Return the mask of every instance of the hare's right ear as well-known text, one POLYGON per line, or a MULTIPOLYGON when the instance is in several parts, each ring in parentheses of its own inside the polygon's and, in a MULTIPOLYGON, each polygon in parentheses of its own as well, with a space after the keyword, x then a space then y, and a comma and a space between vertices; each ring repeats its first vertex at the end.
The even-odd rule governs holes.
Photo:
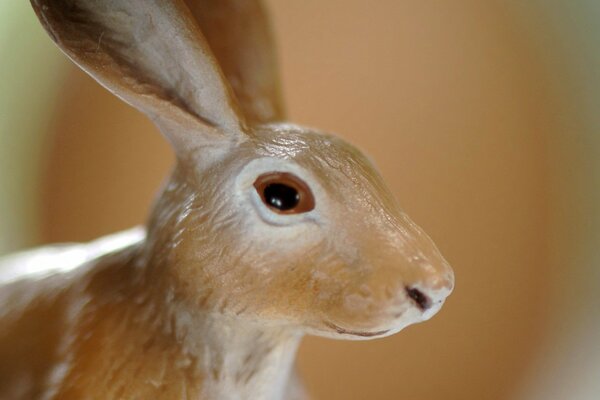
POLYGON ((33 7, 42 23, 52 38, 71 59, 108 89, 122 99, 145 113, 156 123, 179 153, 204 142, 222 138, 241 140, 247 135, 244 119, 230 88, 191 12, 182 0, 31 0, 33 7))
POLYGON ((241 110, 248 124, 253 125, 281 121, 285 118, 278 67, 274 42, 267 14, 260 0, 184 0, 194 16, 234 93, 241 110))

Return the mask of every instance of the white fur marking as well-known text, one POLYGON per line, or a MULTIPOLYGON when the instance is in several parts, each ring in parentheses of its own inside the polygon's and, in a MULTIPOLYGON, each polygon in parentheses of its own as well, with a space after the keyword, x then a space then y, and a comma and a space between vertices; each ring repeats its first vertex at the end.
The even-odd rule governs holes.
POLYGON ((143 241, 146 235, 144 227, 136 227, 129 230, 106 236, 85 244, 69 244, 49 246, 22 252, 0 258, 0 286, 26 279, 41 279, 55 274, 64 273, 74 270, 86 263, 104 255, 118 251, 143 241))

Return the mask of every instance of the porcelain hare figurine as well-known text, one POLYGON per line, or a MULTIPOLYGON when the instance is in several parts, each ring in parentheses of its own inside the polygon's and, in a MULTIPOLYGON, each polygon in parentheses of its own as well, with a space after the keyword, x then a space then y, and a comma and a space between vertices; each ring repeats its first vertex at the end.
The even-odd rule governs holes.
POLYGON ((32 0, 33 8, 52 39, 78 65, 116 95, 149 116, 172 145, 177 155, 177 164, 154 207, 146 229, 139 228, 86 244, 44 248, 7 257, 0 267, 0 399, 298 399, 306 397, 292 368, 296 350, 304 333, 342 339, 367 339, 392 335, 408 325, 428 319, 437 312, 453 288, 453 273, 430 239, 400 209, 373 166, 357 149, 335 137, 283 122, 284 116, 272 44, 262 8, 256 1, 213 0, 32 0))

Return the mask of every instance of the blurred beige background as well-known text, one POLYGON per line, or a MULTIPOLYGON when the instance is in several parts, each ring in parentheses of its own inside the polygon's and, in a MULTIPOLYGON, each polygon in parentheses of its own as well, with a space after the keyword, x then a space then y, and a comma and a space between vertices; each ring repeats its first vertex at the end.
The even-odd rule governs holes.
MULTIPOLYGON (((500 1, 406 1, 310 0, 299 2, 268 0, 280 51, 286 100, 291 120, 339 133, 372 156, 406 211, 431 235, 456 271, 457 288, 440 314, 427 323, 415 326, 393 337, 372 342, 342 342, 313 338, 304 341, 298 362, 311 392, 319 399, 495 400, 513 398, 532 382, 540 368, 536 355, 548 348, 547 330, 561 304, 562 254, 555 243, 562 243, 560 223, 565 200, 555 180, 571 177, 557 174, 556 162, 571 165, 559 139, 571 115, 554 74, 562 73, 545 49, 554 31, 542 32, 545 21, 531 19, 536 13, 536 1, 526 6, 500 1)), ((54 93, 45 110, 52 110, 34 129, 40 154, 32 191, 37 222, 24 242, 83 241, 143 222, 155 193, 174 160, 167 145, 147 119, 123 104, 51 50, 53 82, 61 82, 58 89, 36 86, 43 96, 54 93)), ((37 29, 32 14, 21 16, 33 30, 37 29)), ((47 50, 52 44, 38 31, 41 39, 35 39, 47 50)), ((48 76, 40 66, 34 76, 48 76)))

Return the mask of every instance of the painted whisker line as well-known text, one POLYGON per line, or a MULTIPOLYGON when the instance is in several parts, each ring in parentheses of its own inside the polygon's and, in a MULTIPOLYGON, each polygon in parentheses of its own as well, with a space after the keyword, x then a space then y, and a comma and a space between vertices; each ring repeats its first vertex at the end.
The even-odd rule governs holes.
POLYGON ((339 326, 328 321, 324 321, 324 324, 330 328, 341 334, 348 335, 363 337, 374 337, 383 335, 390 331, 389 329, 380 331, 371 332, 359 331, 348 330, 340 327, 339 326))

